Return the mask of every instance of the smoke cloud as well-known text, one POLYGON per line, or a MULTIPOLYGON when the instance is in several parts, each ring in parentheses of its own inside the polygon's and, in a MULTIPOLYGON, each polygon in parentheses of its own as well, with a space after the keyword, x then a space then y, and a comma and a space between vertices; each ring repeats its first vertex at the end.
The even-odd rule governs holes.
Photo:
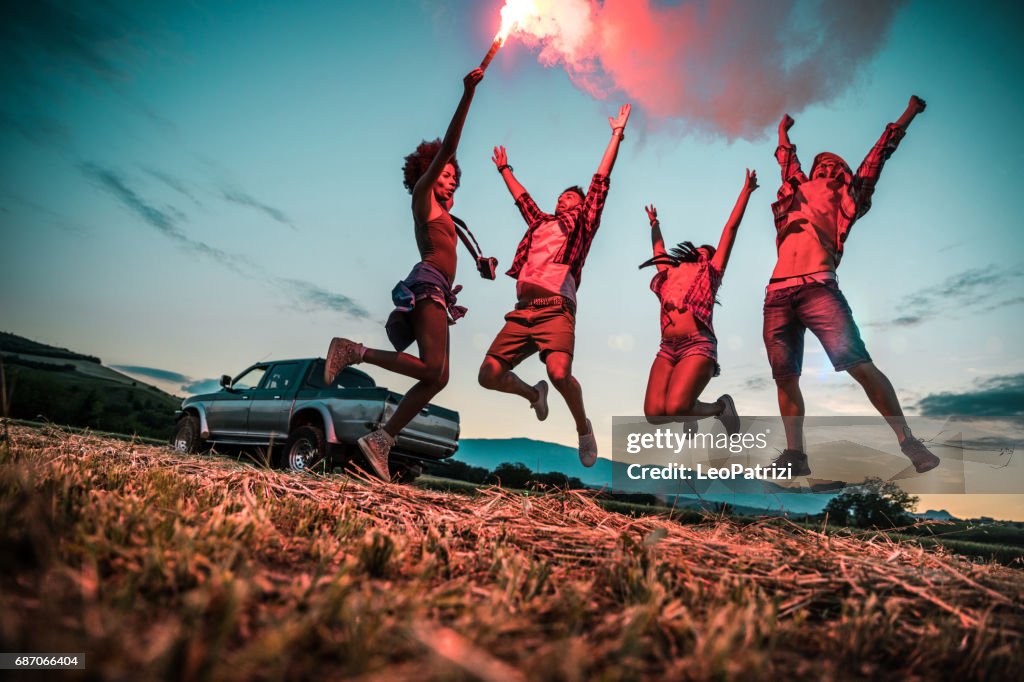
POLYGON ((681 120, 692 130, 733 138, 760 138, 786 111, 798 112, 810 105, 836 98, 854 81, 861 67, 877 53, 903 0, 863 0, 859 2, 828 2, 824 0, 697 0, 674 3, 637 0, 533 0, 538 12, 524 19, 511 35, 537 51, 541 65, 563 67, 576 87, 599 99, 619 92, 653 118, 681 120))

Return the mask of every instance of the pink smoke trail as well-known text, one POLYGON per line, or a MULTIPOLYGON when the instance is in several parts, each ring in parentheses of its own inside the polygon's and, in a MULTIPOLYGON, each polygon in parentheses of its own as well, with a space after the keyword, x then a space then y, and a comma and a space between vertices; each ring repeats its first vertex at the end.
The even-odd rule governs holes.
POLYGON ((757 139, 776 124, 783 111, 798 112, 812 104, 826 102, 842 94, 857 77, 863 65, 877 53, 903 0, 862 0, 855 2, 812 0, 695 0, 672 5, 646 0, 529 0, 532 7, 510 33, 537 52, 541 65, 564 68, 575 86, 599 99, 617 93, 643 108, 652 119, 680 120, 692 129, 729 138, 757 139))

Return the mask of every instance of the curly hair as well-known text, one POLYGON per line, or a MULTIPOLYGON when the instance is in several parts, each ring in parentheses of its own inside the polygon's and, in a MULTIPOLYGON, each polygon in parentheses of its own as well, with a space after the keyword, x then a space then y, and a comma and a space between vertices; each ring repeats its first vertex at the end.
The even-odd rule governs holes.
MULTIPOLYGON (((414 152, 405 157, 403 166, 404 184, 410 195, 418 181, 423 175, 441 148, 442 142, 439 138, 432 141, 425 140, 418 145, 414 152)), ((456 185, 457 189, 461 179, 461 170, 454 155, 449 161, 454 167, 456 185)))

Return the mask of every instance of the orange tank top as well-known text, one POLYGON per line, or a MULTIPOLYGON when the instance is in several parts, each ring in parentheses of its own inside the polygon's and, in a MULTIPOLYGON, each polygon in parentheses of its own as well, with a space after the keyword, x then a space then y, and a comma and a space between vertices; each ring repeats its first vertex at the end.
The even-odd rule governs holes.
POLYGON ((450 282, 454 281, 456 266, 456 241, 457 237, 454 223, 447 212, 444 212, 415 229, 416 242, 420 253, 421 260, 432 265, 445 275, 450 282))

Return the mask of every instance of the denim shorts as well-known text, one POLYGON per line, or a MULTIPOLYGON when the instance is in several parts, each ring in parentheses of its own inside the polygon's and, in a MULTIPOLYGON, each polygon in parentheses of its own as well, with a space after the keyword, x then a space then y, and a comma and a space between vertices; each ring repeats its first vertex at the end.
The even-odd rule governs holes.
POLYGON ((715 337, 698 331, 698 332, 684 336, 662 338, 659 350, 656 357, 665 359, 674 365, 685 357, 702 356, 711 359, 714 363, 714 377, 720 376, 720 367, 717 361, 717 341, 715 337))
POLYGON ((764 305, 764 319, 763 336, 774 379, 792 378, 801 374, 804 348, 804 332, 808 329, 819 339, 836 371, 844 371, 856 365, 871 361, 849 306, 836 281, 829 280, 799 285, 767 292, 764 305))

